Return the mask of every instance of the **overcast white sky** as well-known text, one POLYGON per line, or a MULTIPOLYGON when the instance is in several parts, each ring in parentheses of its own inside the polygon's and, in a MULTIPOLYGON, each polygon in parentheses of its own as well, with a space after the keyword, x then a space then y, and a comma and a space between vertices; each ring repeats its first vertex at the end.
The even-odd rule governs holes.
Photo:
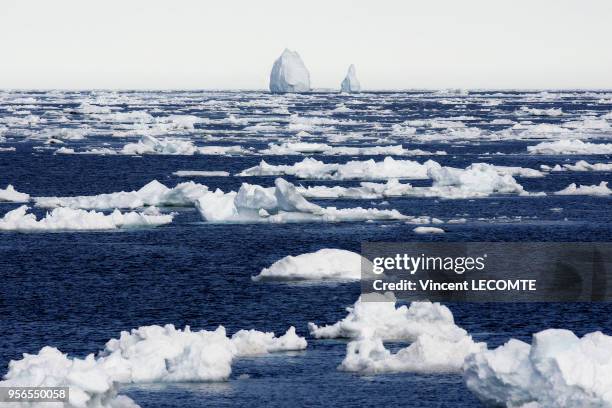
POLYGON ((298 51, 310 71, 312 86, 338 88, 349 64, 354 63, 363 88, 371 89, 446 88, 612 88, 612 0, 311 0, 307 1, 273 0, 1 0, 0 5, 0 88, 209 88, 267 88, 270 69, 275 58, 287 47, 298 51))

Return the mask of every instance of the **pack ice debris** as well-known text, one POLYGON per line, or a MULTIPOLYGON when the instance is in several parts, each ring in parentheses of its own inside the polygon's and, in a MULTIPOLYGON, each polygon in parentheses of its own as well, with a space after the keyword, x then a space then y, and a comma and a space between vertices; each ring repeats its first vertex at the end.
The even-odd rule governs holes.
POLYGON ((575 139, 565 139, 552 142, 543 142, 533 146, 528 146, 527 149, 530 154, 561 155, 580 155, 612 154, 612 143, 595 143, 585 142, 575 139))
POLYGON ((192 331, 188 326, 183 330, 177 329, 172 325, 160 326, 145 326, 121 333, 120 338, 109 340, 99 355, 90 354, 83 359, 71 358, 52 347, 45 347, 37 354, 24 354, 22 359, 10 362, 8 371, 0 385, 6 387, 69 386, 69 406, 80 407, 138 407, 129 397, 117 395, 118 385, 132 383, 201 382, 227 380, 231 373, 231 366, 234 360, 240 357, 262 355, 275 352, 306 349, 307 343, 305 339, 297 335, 292 326, 284 335, 277 337, 272 333, 253 330, 242 330, 228 338, 225 328, 220 325, 215 331, 192 331))
POLYGON ((55 208, 39 220, 33 213, 27 213, 29 206, 23 205, 6 213, 0 220, 0 230, 9 231, 59 231, 68 230, 72 231, 93 230, 110 230, 122 228, 153 227, 171 223, 173 219, 173 214, 162 214, 157 211, 139 212, 129 212, 121 213, 118 209, 107 215, 101 212, 67 208, 55 208))
POLYGON ((414 228, 413 231, 418 234, 441 234, 445 233, 444 229, 436 227, 431 227, 421 226, 414 228))
POLYGON ((28 194, 19 192, 10 184, 4 189, 0 189, 0 202, 15 202, 19 203, 23 202, 27 202, 30 200, 30 196, 28 194))
POLYGON ((299 193, 294 185, 283 179, 277 178, 274 187, 265 187, 243 183, 238 192, 231 191, 226 193, 218 189, 214 192, 210 191, 198 198, 196 202, 196 207, 205 221, 214 222, 232 222, 243 223, 262 222, 275 223, 298 222, 331 222, 377 220, 408 220, 414 218, 405 216, 394 210, 365 209, 360 207, 340 209, 333 207, 322 207, 308 201, 299 193))
POLYGON ((598 185, 581 185, 577 186, 576 183, 572 183, 564 189, 553 193, 556 195, 580 195, 603 196, 608 196, 612 194, 612 190, 608 186, 608 182, 603 181, 598 185))

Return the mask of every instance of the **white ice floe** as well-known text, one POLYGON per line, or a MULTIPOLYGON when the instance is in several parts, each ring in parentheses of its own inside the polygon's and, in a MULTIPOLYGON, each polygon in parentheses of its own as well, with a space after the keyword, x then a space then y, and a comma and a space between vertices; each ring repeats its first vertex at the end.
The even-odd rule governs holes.
POLYGON ((612 337, 598 332, 591 333, 579 338, 569 330, 549 329, 534 334, 531 345, 519 340, 512 339, 505 344, 493 350, 484 350, 467 357, 464 367, 464 378, 468 388, 482 401, 488 405, 514 407, 547 408, 579 407, 584 408, 607 407, 612 406, 612 337))
POLYGON ((23 202, 27 202, 30 200, 30 196, 28 194, 19 192, 10 184, 4 189, 0 189, 0 202, 16 202, 18 203, 23 202))
POLYGON ((9 407, 28 407, 63 406, 79 408, 134 408, 139 406, 127 396, 117 395, 118 385, 112 375, 105 370, 96 360, 93 354, 88 355, 85 359, 70 358, 55 348, 47 346, 41 349, 38 354, 23 354, 22 360, 14 360, 10 362, 8 372, 0 383, 1 387, 69 387, 69 397, 68 404, 32 403, 25 402, 8 404, 9 407))
MULTIPOLYGON (((427 174, 432 180, 432 186, 426 187, 415 187, 408 183, 401 183, 396 179, 390 179, 385 183, 361 182, 359 187, 321 186, 299 187, 298 191, 306 197, 313 198, 336 198, 373 199, 400 196, 423 197, 438 197, 448 199, 460 199, 486 197, 495 194, 512 194, 529 195, 510 174, 514 168, 500 167, 482 163, 469 165, 466 169, 460 169, 444 167, 439 169, 433 167, 427 174)), ((518 168, 515 172, 526 174, 533 172, 542 173, 531 169, 518 168)))
POLYGON ((598 185, 581 185, 577 186, 576 183, 572 183, 564 189, 553 193, 556 195, 581 195, 604 196, 608 196, 612 194, 612 190, 608 186, 608 182, 603 181, 598 185))
POLYGON ((586 172, 590 171, 597 172, 601 171, 605 172, 612 171, 612 163, 594 163, 592 164, 584 160, 580 160, 573 164, 564 164, 560 165, 558 164, 554 166, 544 165, 540 166, 543 171, 550 171, 554 172, 567 171, 586 172))
POLYGON ((87 209, 102 209, 123 208, 132 209, 147 206, 187 206, 192 207, 197 199, 209 191, 207 186, 195 183, 191 181, 177 184, 174 188, 169 188, 155 179, 136 191, 111 193, 88 196, 62 197, 35 197, 34 199, 36 206, 45 208, 64 207, 87 209))
POLYGON ((442 167, 436 161, 428 160, 422 164, 412 160, 396 160, 391 157, 387 157, 383 160, 378 162, 371 159, 366 161, 350 161, 346 163, 325 163, 312 158, 306 158, 300 162, 290 165, 271 165, 262 160, 259 165, 249 168, 241 172, 238 176, 257 176, 290 175, 305 179, 323 179, 338 180, 361 179, 386 179, 390 178, 407 179, 428 179, 428 169, 442 167))
POLYGON ((369 337, 385 340, 401 340, 414 342, 423 334, 456 342, 468 335, 466 331, 455 324, 453 315, 447 307, 438 303, 424 302, 412 302, 409 307, 405 305, 396 307, 394 296, 388 295, 368 294, 360 297, 353 306, 347 308, 348 314, 345 318, 331 325, 319 326, 313 323, 308 324, 311 335, 316 338, 346 338, 355 339, 369 337))
POLYGON ((291 281, 312 280, 325 280, 346 281, 359 280, 361 276, 361 267, 362 257, 356 253, 344 250, 327 248, 311 253, 302 254, 297 256, 287 256, 277 261, 267 268, 265 268, 257 275, 252 277, 252 281, 273 280, 291 281))
POLYGON ((221 325, 214 331, 192 331, 188 326, 183 330, 177 329, 172 325, 160 326, 144 326, 129 332, 123 331, 118 339, 111 339, 97 356, 90 354, 85 359, 71 358, 52 347, 44 347, 37 355, 24 354, 23 359, 10 362, 8 371, 0 385, 6 387, 69 386, 69 406, 88 408, 117 408, 138 407, 129 397, 117 395, 118 385, 132 383, 173 382, 198 382, 227 380, 231 372, 231 365, 236 358, 267 354, 272 352, 301 350, 307 347, 306 339, 298 336, 292 326, 283 336, 277 337, 272 333, 266 333, 254 330, 241 330, 229 338, 221 325))
POLYGON ((269 155, 290 155, 313 154, 330 155, 349 155, 353 156, 362 155, 386 155, 405 156, 428 155, 446 155, 446 152, 442 151, 431 152, 419 149, 407 149, 400 145, 362 147, 342 146, 333 146, 323 143, 293 142, 286 142, 279 145, 270 143, 268 148, 259 151, 260 154, 269 155))
POLYGON ((383 341, 379 338, 366 337, 350 342, 347 346, 346 356, 338 368, 341 370, 369 374, 408 372, 427 373, 452 372, 461 372, 466 357, 473 353, 482 351, 487 348, 485 343, 476 343, 467 335, 454 339, 449 339, 423 334, 407 347, 400 349, 397 353, 393 353, 384 347, 383 341))
POLYGON ((226 177, 230 176, 230 173, 225 171, 193 171, 183 170, 179 171, 173 172, 173 175, 180 177, 226 177))
POLYGON ((586 155, 605 154, 612 154, 612 143, 595 143, 585 142, 575 139, 567 139, 551 142, 543 142, 533 146, 528 146, 527 149, 530 154, 561 155, 565 155, 582 154, 586 155))
POLYGON ((465 330, 455 325, 453 316, 449 309, 439 303, 423 302, 412 302, 409 307, 404 305, 396 308, 393 295, 368 294, 360 297, 353 307, 346 308, 349 314, 342 320, 330 326, 319 327, 309 322, 310 333, 316 338, 347 338, 356 339, 348 343, 346 356, 338 368, 342 370, 370 374, 393 372, 460 372, 466 356, 472 353, 484 350, 487 346, 483 343, 475 343, 465 330), (412 342, 409 346, 394 354, 384 347, 384 340, 398 340, 412 342), (366 301, 365 296, 371 297, 366 301))
POLYGON ((413 231, 414 232, 418 234, 441 234, 445 233, 444 229, 436 227, 419 226, 419 227, 414 228, 413 231))
POLYGON ((307 69, 298 53, 287 49, 285 49, 279 58, 274 62, 270 77, 269 89, 273 93, 306 92, 310 91, 310 75, 307 69))
POLYGON ((377 220, 408 220, 414 218, 405 216, 394 210, 365 209, 360 207, 354 208, 338 209, 334 207, 321 207, 308 201, 299 193, 294 185, 280 178, 275 180, 275 186, 266 188, 261 186, 243 183, 238 192, 233 191, 226 193, 220 190, 207 192, 196 201, 196 206, 204 220, 211 222, 265 222, 274 223, 297 222, 313 222, 318 221, 329 222, 377 220))
POLYGON ((351 64, 348 69, 346 76, 341 84, 341 92, 350 93, 357 93, 361 91, 361 86, 359 80, 357 79, 355 65, 351 64))
POLYGON ((536 108, 530 108, 526 106, 522 106, 519 111, 515 112, 518 114, 527 114, 537 116, 550 116, 554 117, 558 116, 562 116, 563 114, 562 110, 559 108, 540 109, 536 108))
POLYGON ((148 135, 144 135, 137 143, 129 143, 123 146, 119 153, 126 155, 197 155, 221 155, 234 154, 241 155, 250 153, 249 150, 237 145, 233 146, 199 146, 194 145, 193 141, 185 139, 167 138, 162 139, 148 135))
POLYGON ((55 208, 39 220, 31 213, 27 213, 29 207, 25 205, 8 212, 0 220, 0 230, 11 231, 27 231, 90 230, 109 230, 121 228, 152 227, 172 223, 173 214, 161 214, 157 211, 139 212, 131 212, 121 213, 118 209, 108 215, 100 212, 68 208, 55 208))

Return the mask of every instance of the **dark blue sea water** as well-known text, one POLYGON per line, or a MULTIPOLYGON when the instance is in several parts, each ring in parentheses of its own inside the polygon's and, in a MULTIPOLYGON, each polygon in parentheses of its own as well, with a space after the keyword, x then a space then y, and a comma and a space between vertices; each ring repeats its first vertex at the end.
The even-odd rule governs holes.
MULTIPOLYGON (((211 329, 223 324, 230 333, 247 328, 283 333, 291 324, 310 342, 306 351, 237 360, 229 382, 207 383, 131 385, 121 389, 143 407, 256 406, 366 406, 471 407, 480 405, 457 374, 403 374, 363 376, 335 370, 345 355, 346 341, 310 339, 306 322, 333 323, 347 315, 345 309, 359 297, 359 283, 321 286, 253 283, 249 277, 280 258, 330 247, 358 251, 363 241, 612 241, 612 200, 607 197, 549 195, 545 197, 497 196, 473 200, 446 200, 402 197, 383 200, 331 200, 315 202, 341 207, 394 208, 405 214, 468 219, 465 224, 444 224, 445 235, 415 235, 412 225, 401 222, 265 224, 205 224, 194 208, 179 208, 173 224, 156 228, 110 232, 0 233, 0 372, 23 353, 35 353, 48 344, 76 357, 98 351, 121 331, 152 324, 211 329)), ((10 183, 33 196, 74 196, 137 189, 155 178, 170 187, 187 179, 171 175, 176 170, 226 170, 233 174, 260 162, 262 156, 107 156, 54 154, 32 135, 63 123, 50 118, 48 122, 18 126, 5 120, 7 141, 1 146, 16 146, 16 152, 0 152, 0 188, 10 183)), ((612 334, 612 305, 606 304, 449 304, 458 325, 493 348, 513 337, 529 341, 531 334, 550 327, 571 329, 580 335, 597 330, 612 334)), ((387 124, 415 118, 473 116, 481 129, 505 127, 482 124, 493 118, 516 118, 517 107, 559 108, 577 117, 586 113, 603 114, 612 110, 612 104, 595 104, 599 97, 572 93, 538 102, 525 101, 526 95, 512 94, 491 112, 484 110, 482 101, 497 96, 458 97, 458 104, 441 104, 429 95, 360 97, 360 101, 392 112, 382 115, 369 108, 357 117, 362 121, 387 124)), ((476 161, 538 169, 541 164, 572 163, 581 159, 591 162, 610 162, 610 156, 534 156, 524 153, 533 140, 509 140, 460 143, 432 142, 405 146, 447 151, 448 156, 430 157, 444 165, 464 167, 476 161), (505 155, 482 156, 487 152, 501 152, 505 155)), ((139 94, 114 105, 119 111, 147 110, 157 115, 188 114, 211 118, 237 114, 265 117, 260 108, 234 106, 235 101, 267 98, 262 94, 139 94), (223 110, 196 108, 209 100, 228 100, 223 110)), ((126 139, 112 136, 118 125, 97 121, 74 111, 86 98, 103 105, 95 93, 63 95, 29 94, 36 102, 15 103, 5 97, 0 115, 13 118, 16 104, 40 118, 56 117, 59 110, 68 118, 67 128, 87 124, 94 134, 65 144, 75 148, 126 144, 126 139)), ((573 182, 589 185, 612 179, 609 172, 558 172, 539 179, 516 178, 529 191, 555 192, 573 182)), ((288 102, 289 110, 305 116, 332 109, 346 97, 322 94, 315 98, 288 102)), ((202 129, 225 132, 229 143, 263 148, 266 140, 231 141, 244 135, 236 124, 196 125, 189 137, 198 138, 202 129)), ((193 180, 226 191, 239 188, 241 182, 271 186, 272 177, 212 177, 193 180)), ((286 178, 302 185, 355 185, 359 182, 298 180, 286 178)), ((263 157, 269 163, 295 163, 301 156, 263 157)), ((328 162, 382 157, 313 157, 328 162)), ((530 117, 534 123, 559 123, 560 118, 530 117)), ((19 204, 1 203, 0 216, 19 204)), ((356 131, 337 125, 334 131, 356 131)), ((362 132, 380 132, 367 126, 362 132)), ((338 118, 352 119, 350 112, 338 118)))

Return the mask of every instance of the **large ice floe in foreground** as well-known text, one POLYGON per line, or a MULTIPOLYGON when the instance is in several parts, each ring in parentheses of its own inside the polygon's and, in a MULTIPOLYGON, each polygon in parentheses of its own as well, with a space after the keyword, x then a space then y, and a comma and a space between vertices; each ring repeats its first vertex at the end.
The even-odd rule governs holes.
POLYGON ((346 308, 349 314, 342 320, 332 325, 320 327, 309 322, 310 334, 316 338, 354 338, 347 346, 346 356, 338 368, 342 370, 370 374, 393 372, 460 372, 465 359, 469 354, 485 350, 487 344, 474 342, 465 330, 456 325, 452 314, 448 308, 438 303, 424 302, 412 302, 409 307, 405 305, 396 308, 392 295, 367 294, 359 298, 353 307, 346 308), (394 353, 385 348, 384 342, 389 340, 409 341, 410 345, 394 353))
MULTIPOLYGON (((24 354, 22 360, 10 361, 8 372, 0 383, 1 387, 44 387, 69 386, 69 406, 93 408, 112 407, 138 407, 129 397, 117 395, 119 385, 132 383, 224 381, 230 377, 233 360, 240 357, 262 355, 274 352, 301 350, 306 348, 307 341, 296 334, 292 326, 283 336, 277 337, 272 333, 253 330, 241 330, 229 338, 221 325, 214 331, 192 331, 188 326, 183 330, 177 329, 172 325, 160 326, 145 326, 121 333, 119 339, 111 339, 97 356, 90 354, 83 359, 69 357, 53 347, 43 347, 38 354, 24 354)), ((26 403, 22 406, 32 406, 26 403)))
POLYGON ((252 277, 253 281, 273 280, 282 281, 306 281, 319 280, 350 281, 359 280, 361 276, 361 266, 362 258, 359 254, 345 250, 325 248, 315 252, 303 254, 296 256, 288 256, 281 259, 272 264, 269 268, 265 268, 257 275, 252 277))
POLYGON ((513 407, 549 408, 579 407, 583 408, 612 407, 612 337, 598 332, 590 333, 579 339, 572 331, 556 329, 548 329, 533 335, 532 345, 519 340, 512 339, 505 344, 493 350, 486 350, 467 357, 464 367, 464 378, 468 388, 474 393, 487 405, 513 407))
POLYGON ((0 202, 28 202, 30 198, 29 194, 19 192, 10 184, 4 189, 0 189, 0 202))
POLYGON ((575 139, 565 139, 552 142, 543 142, 533 146, 528 146, 527 149, 530 154, 559 155, 579 155, 612 154, 612 143, 595 143, 585 142, 575 139))
POLYGON ((546 165, 541 165, 540 167, 543 171, 560 172, 564 171, 587 172, 612 172, 612 163, 590 163, 584 160, 580 160, 573 164, 558 164, 554 166, 546 165))
POLYGON ((357 78, 355 66, 351 64, 348 69, 347 75, 344 79, 341 84, 341 92, 350 93, 357 93, 361 91, 361 86, 357 78))
POLYGON ((285 49, 279 58, 274 62, 270 77, 269 89, 273 93, 291 93, 306 92, 310 91, 310 74, 298 53, 289 49, 285 49))
POLYGON ((295 222, 330 222, 376 220, 410 220, 414 218, 403 215, 396 210, 381 210, 372 208, 366 209, 360 207, 340 209, 333 207, 322 207, 308 201, 299 193, 294 185, 283 179, 277 178, 274 187, 265 187, 243 183, 238 192, 231 191, 227 193, 219 190, 202 195, 196 202, 196 206, 204 220, 211 222, 235 222, 239 223, 264 222, 278 223, 295 222))
POLYGON ((92 230, 110 230, 122 228, 153 227, 171 223, 173 219, 173 214, 160 214, 156 208, 152 207, 143 212, 130 212, 122 213, 118 209, 109 214, 99 212, 68 208, 55 208, 39 220, 34 214, 27 213, 29 207, 24 205, 5 214, 0 220, 0 231, 60 231, 69 230, 73 231, 92 230))

